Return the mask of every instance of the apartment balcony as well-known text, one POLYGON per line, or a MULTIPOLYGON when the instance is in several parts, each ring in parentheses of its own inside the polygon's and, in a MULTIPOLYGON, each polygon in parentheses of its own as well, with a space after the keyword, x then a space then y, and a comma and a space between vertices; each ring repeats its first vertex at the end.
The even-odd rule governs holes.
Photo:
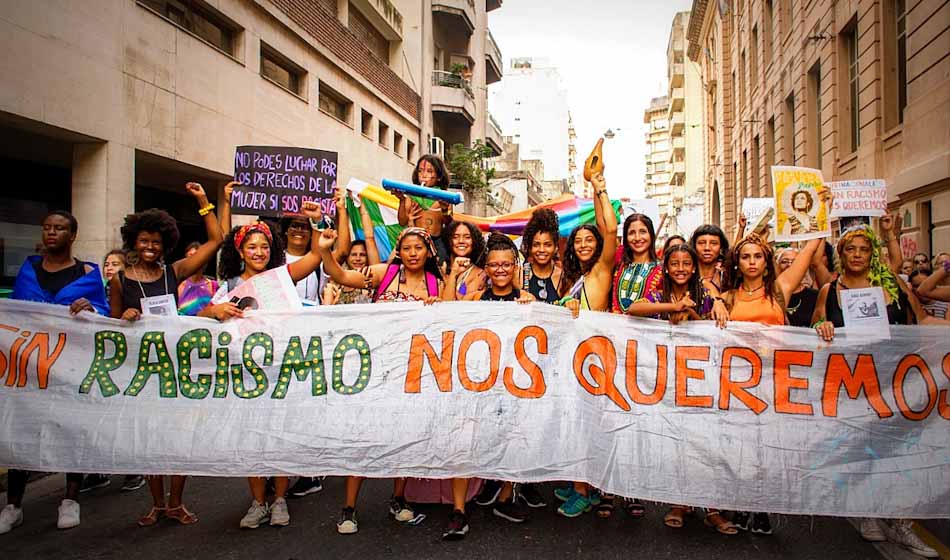
POLYGON ((681 135, 671 137, 670 142, 670 149, 667 161, 673 161, 677 159, 682 160, 685 156, 685 136, 681 135))
POLYGON ((670 103, 669 107, 676 111, 682 110, 684 106, 685 100, 685 88, 681 87, 676 88, 670 88, 669 91, 670 103))
POLYGON ((494 156, 499 156, 503 154, 504 150, 504 144, 502 131, 500 126, 491 114, 486 112, 487 119, 486 128, 486 143, 492 150, 494 156))
POLYGON ((669 121, 670 121, 670 135, 673 136, 681 135, 685 127, 685 115, 683 111, 676 111, 671 113, 669 121))
POLYGON ((486 12, 489 12, 499 8, 502 6, 503 0, 486 0, 486 12))
POLYGON ((670 88, 674 89, 682 87, 684 82, 685 74, 684 63, 674 63, 669 65, 668 74, 669 72, 669 80, 670 88))
POLYGON ((403 18, 401 14, 395 6, 390 0, 350 0, 358 9, 388 41, 403 41, 403 18))
POLYGON ((448 113, 460 116, 466 120, 469 126, 474 123, 476 113, 474 95, 469 81, 456 74, 442 71, 433 71, 432 78, 433 89, 432 94, 432 112, 437 113, 448 113))
POLYGON ((686 168, 685 161, 681 160, 679 161, 673 161, 670 166, 671 174, 670 182, 677 184, 682 184, 684 179, 685 175, 686 168))
POLYGON ((434 25, 441 26, 445 26, 447 31, 451 34, 463 34, 467 36, 471 36, 475 30, 476 12, 474 0, 433 0, 432 7, 434 21, 434 25))
POLYGON ((490 31, 486 33, 486 46, 485 50, 486 56, 486 85, 498 82, 502 79, 503 73, 503 60, 502 55, 490 31))

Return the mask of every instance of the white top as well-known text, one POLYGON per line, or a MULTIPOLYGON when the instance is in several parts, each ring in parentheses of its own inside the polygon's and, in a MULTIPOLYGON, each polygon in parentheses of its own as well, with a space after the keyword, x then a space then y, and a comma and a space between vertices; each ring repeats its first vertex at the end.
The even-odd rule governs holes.
MULTIPOLYGON (((299 296, 305 306, 311 306, 320 305, 320 278, 315 271, 296 283, 296 289, 299 296)), ((285 252, 285 259, 287 264, 291 264, 303 258, 302 256, 295 256, 285 252)))

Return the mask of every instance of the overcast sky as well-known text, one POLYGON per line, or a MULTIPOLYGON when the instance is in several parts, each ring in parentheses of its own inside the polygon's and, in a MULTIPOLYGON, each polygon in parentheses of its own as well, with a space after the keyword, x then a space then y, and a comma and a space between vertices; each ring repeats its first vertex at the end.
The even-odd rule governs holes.
MULTIPOLYGON (((689 11, 692 0, 507 0, 500 8, 489 13, 489 26, 505 60, 506 70, 512 57, 545 57, 558 68, 563 80, 577 134, 578 167, 580 167, 599 136, 609 128, 618 133, 613 140, 608 140, 604 158, 606 167, 605 174, 612 196, 638 197, 643 195, 645 149, 643 115, 651 97, 666 95, 666 51, 673 15, 679 11, 689 11)), ((503 87, 504 80, 489 87, 503 87)))

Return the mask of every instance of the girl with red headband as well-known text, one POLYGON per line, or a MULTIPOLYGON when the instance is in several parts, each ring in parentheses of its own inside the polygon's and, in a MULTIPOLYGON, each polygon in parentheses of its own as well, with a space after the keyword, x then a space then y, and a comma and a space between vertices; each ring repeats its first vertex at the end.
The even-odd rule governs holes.
MULTIPOLYGON (((226 279, 212 300, 212 304, 199 312, 199 316, 215 318, 221 321, 244 315, 238 304, 227 300, 227 293, 256 275, 282 266, 295 284, 316 270, 321 261, 316 242, 319 236, 313 235, 311 241, 311 251, 293 263, 285 264, 285 255, 280 235, 274 235, 274 231, 268 224, 259 221, 232 229, 226 238, 221 252, 219 264, 219 278, 226 279)), ((240 528, 256 528, 266 521, 275 526, 285 526, 289 524, 290 518, 285 498, 289 484, 289 477, 275 477, 275 501, 268 506, 266 498, 266 480, 262 477, 249 477, 248 481, 253 499, 251 506, 240 522, 240 528)), ((312 201, 305 201, 302 208, 302 214, 314 224, 322 217, 319 205, 312 201)))

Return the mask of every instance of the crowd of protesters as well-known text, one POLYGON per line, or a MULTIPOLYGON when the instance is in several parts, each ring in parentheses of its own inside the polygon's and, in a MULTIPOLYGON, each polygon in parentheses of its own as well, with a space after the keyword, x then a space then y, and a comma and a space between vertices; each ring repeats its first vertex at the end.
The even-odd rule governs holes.
MULTIPOLYGON (((669 235, 660 248, 652 219, 644 214, 628 215, 620 228, 602 174, 592 176, 596 224, 577 226, 562 245, 557 214, 546 208, 535 209, 518 245, 501 233, 485 234, 472 223, 454 220, 451 205, 436 202, 427 208, 411 197, 401 197, 397 217, 404 228, 389 259, 382 261, 366 205, 358 205, 362 239, 350 234, 345 189, 336 193, 337 226, 329 228, 318 203, 305 203, 301 215, 231 227, 230 196, 234 183, 227 184, 218 214, 200 184, 188 183, 184 189, 193 196, 206 233, 203 241, 189 240, 182 259, 169 260, 181 240, 176 218, 155 208, 127 216, 121 230, 122 248, 107 252, 100 267, 73 257, 72 246, 80 232, 76 219, 67 211, 52 211, 42 220, 42 254, 29 257, 17 274, 12 298, 69 306, 70 313, 91 312, 133 322, 145 314, 202 316, 222 321, 239 320, 245 311, 227 294, 256 275, 274 269, 294 283, 304 305, 467 300, 561 305, 577 316, 581 310, 618 313, 678 323, 709 320, 726 329, 731 321, 811 328, 822 340, 831 342, 844 323, 840 296, 843 290, 874 287, 883 289, 889 324, 950 324, 950 253, 918 254, 903 260, 897 238, 900 227, 891 215, 879 219, 876 228, 864 225, 843 231, 834 244, 820 238, 796 245, 772 243, 767 232, 744 233, 744 220, 732 242, 718 226, 706 223, 692 232, 669 235), (217 262, 217 274, 205 274, 217 262)), ((417 517, 407 493, 453 504, 444 539, 459 540, 470 530, 466 509, 472 501, 513 523, 527 520, 527 509, 547 506, 539 485, 464 479, 447 480, 449 498, 443 498, 442 481, 394 480, 389 510, 396 521, 409 523, 417 517)), ((286 498, 302 497, 322 490, 322 478, 248 478, 251 506, 238 524, 246 529, 291 523, 286 498)), ((593 510, 600 517, 610 517, 618 505, 631 518, 641 518, 649 506, 635 497, 610 496, 581 481, 554 489, 559 514, 573 519, 593 510)), ((171 476, 168 495, 162 477, 147 477, 153 506, 137 523, 145 528, 165 519, 188 525, 199 520, 184 504, 185 476, 171 476)), ((922 556, 935 557, 937 553, 918 538, 907 521, 863 519, 860 534, 870 541, 891 540, 922 556)), ((773 530, 768 513, 703 510, 704 524, 725 536, 747 531, 769 535, 773 530)), ((69 473, 57 524, 62 530, 80 525, 79 494, 111 483, 107 475, 69 473)), ((0 513, 0 535, 23 523, 22 502, 30 472, 9 470, 8 504, 0 513)), ((427 154, 418 160, 412 182, 429 187, 448 187, 449 175, 443 160, 427 154)), ((358 532, 357 507, 362 478, 353 476, 345 480, 345 498, 337 529, 342 535, 358 532)), ((694 508, 673 504, 662 521, 671 528, 680 528, 694 508)), ((147 483, 141 476, 129 474, 121 489, 132 492, 147 483)))

